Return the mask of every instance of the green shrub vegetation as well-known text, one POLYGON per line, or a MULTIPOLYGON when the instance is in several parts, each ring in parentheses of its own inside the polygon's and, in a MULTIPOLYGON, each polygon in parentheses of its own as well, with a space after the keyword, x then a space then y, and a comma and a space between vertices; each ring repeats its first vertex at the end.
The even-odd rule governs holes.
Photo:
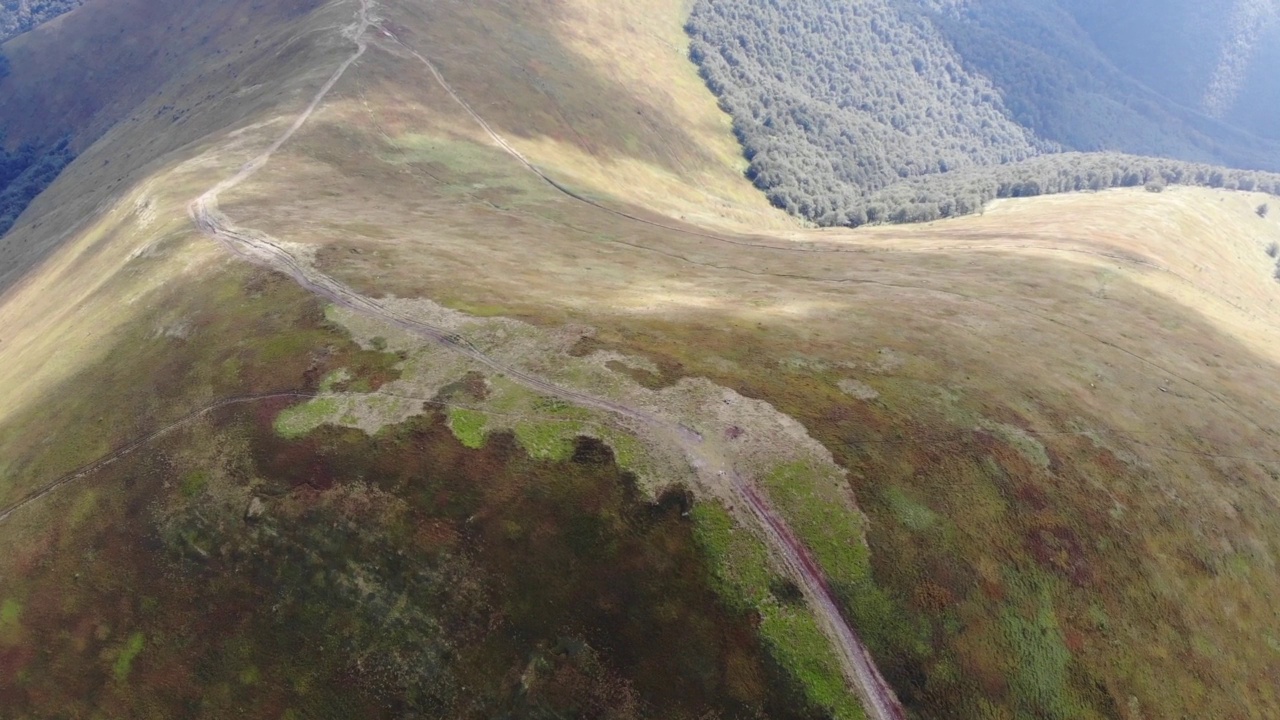
POLYGON ((334 416, 338 410, 338 404, 336 399, 331 397, 318 397, 286 409, 277 416, 274 425, 275 431, 285 438, 295 438, 307 434, 334 416))
POLYGON ((1003 637, 1009 648, 1016 702, 1029 715, 1056 720, 1066 720, 1085 717, 1089 714, 1074 695, 1069 675, 1072 656, 1066 645, 1062 629, 1057 620, 1051 597, 1046 588, 1028 598, 1028 608, 1021 610, 1007 609, 1001 619, 1003 637))
POLYGON ((135 660, 144 648, 145 642, 145 636, 140 632, 134 632, 129 637, 117 656, 112 667, 112 674, 117 682, 124 682, 129 677, 135 660))
POLYGON ((851 693, 834 651, 818 626, 816 620, 805 606, 786 602, 775 595, 774 589, 785 582, 770 569, 767 549, 753 534, 737 525, 723 507, 711 502, 701 502, 693 510, 695 536, 709 563, 719 596, 741 610, 760 614, 760 632, 777 661, 801 683, 807 700, 842 720, 866 717, 858 701, 851 693))
POLYGON ((198 495, 207 487, 209 480, 209 475, 207 471, 200 469, 187 473, 184 477, 179 488, 181 493, 187 497, 194 497, 198 495))
POLYGON ((582 429, 582 424, 577 421, 569 421, 548 420, 546 421, 522 421, 517 423, 514 430, 515 436, 523 448, 532 456, 540 459, 563 460, 571 456, 574 450, 574 438, 582 429))
POLYGON ((477 449, 483 446, 487 421, 485 415, 480 412, 466 409, 450 408, 448 412, 449 427, 462 444, 468 448, 477 449))
POLYGON ((17 600, 10 598, 6 598, 0 605, 0 631, 17 625, 22 613, 22 605, 17 600))

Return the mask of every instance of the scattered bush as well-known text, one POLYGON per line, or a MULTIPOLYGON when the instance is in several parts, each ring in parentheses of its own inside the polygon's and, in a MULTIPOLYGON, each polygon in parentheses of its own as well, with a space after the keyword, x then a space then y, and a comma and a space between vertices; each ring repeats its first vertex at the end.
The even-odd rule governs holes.
POLYGON ((1268 256, 1274 259, 1280 257, 1280 243, 1273 241, 1267 246, 1266 252, 1268 256))
POLYGON ((1256 208, 1256 212, 1259 217, 1264 219, 1268 217, 1269 213, 1269 203, 1262 203, 1256 208))
POLYGON ((1156 193, 1162 193, 1167 187, 1163 180, 1157 179, 1146 182, 1145 186, 1144 186, 1147 192, 1156 193))

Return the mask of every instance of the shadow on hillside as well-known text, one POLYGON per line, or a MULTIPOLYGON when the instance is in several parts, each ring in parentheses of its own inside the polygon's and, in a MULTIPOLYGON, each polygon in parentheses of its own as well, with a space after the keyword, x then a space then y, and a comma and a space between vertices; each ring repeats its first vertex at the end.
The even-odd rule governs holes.
POLYGON ((306 41, 301 20, 320 5, 319 0, 289 0, 265 5, 255 0, 186 4, 155 0, 118 0, 89 4, 3 45, 14 71, 0 82, 0 140, 12 148, 28 142, 43 148, 65 138, 79 157, 33 204, 12 231, 0 237, 0 297, 33 268, 135 188, 162 159, 279 105, 285 88, 314 63, 312 56, 329 50, 321 44, 306 41))

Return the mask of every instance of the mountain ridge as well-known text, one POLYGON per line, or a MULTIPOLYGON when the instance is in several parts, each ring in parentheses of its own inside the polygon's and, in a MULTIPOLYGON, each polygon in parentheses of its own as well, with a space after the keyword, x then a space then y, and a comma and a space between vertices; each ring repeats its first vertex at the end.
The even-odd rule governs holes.
MULTIPOLYGON (((296 17, 244 0, 207 23, 214 39, 86 147, 0 244, 11 283, 0 302, 0 508, 103 458, 117 458, 0 521, 0 703, 35 717, 99 711, 134 717, 434 717, 536 716, 861 718, 866 715, 813 606, 828 601, 860 636, 880 674, 914 717, 1274 716, 1276 576, 1280 363, 1271 244, 1280 242, 1280 223, 1260 192, 1183 187, 1083 192, 991 202, 982 214, 913 226, 817 230, 774 209, 747 179, 731 125, 685 55, 681 1, 391 0, 378 4, 367 50, 311 105, 352 51, 353 2, 330 3, 296 17), (216 186, 234 243, 272 253, 280 273, 243 263, 191 223, 189 204, 216 186), (356 313, 299 289, 296 277, 327 278, 399 319, 356 313), (751 493, 790 529, 809 556, 771 554, 751 493), (671 424, 621 421, 583 398, 606 398, 671 424), (825 598, 787 566, 810 560, 829 581, 825 598), (514 376, 544 378, 570 393, 531 390, 514 376), (441 329, 429 342, 404 327, 441 329)), ((175 41, 139 28, 144 54, 175 41)))

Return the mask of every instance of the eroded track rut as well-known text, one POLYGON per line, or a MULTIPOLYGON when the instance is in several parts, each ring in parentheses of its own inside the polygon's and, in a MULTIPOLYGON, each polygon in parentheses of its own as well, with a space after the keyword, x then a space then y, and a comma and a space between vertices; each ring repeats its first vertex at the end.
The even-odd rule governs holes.
MULTIPOLYGON (((840 659, 846 676, 861 698, 868 716, 874 720, 902 720, 907 717, 891 688, 878 671, 866 647, 842 615, 826 578, 810 553, 757 488, 693 429, 647 411, 570 388, 493 358, 459 334, 437 327, 360 293, 302 261, 275 239, 261 232, 236 226, 219 208, 219 196, 237 187, 264 167, 274 154, 304 126, 347 70, 368 51, 370 30, 375 29, 403 49, 409 49, 376 22, 372 0, 361 0, 356 19, 341 32, 355 44, 355 50, 338 67, 285 132, 235 174, 216 185, 189 204, 189 215, 198 229, 237 256, 289 276, 303 288, 331 302, 385 322, 456 352, 533 391, 616 416, 631 425, 641 425, 651 436, 679 448, 702 481, 717 490, 730 492, 747 508, 777 559, 803 588, 813 610, 840 659)), ((456 95, 435 66, 418 53, 409 51, 427 65, 435 79, 507 150, 524 159, 456 95)))

